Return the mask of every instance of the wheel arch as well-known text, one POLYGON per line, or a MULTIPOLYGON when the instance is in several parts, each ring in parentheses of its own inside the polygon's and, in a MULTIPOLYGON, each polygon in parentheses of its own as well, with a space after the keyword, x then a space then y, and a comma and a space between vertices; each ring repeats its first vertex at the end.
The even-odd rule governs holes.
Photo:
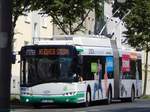
POLYGON ((86 91, 86 92, 89 91, 91 95, 91 89, 90 85, 88 85, 86 91))
POLYGON ((133 89, 135 93, 135 84, 133 82, 131 89, 132 90, 133 89))
MULTIPOLYGON (((111 97, 113 97, 112 85, 111 82, 108 87, 108 90, 112 91, 111 92, 111 97)), ((108 95, 108 92, 107 93, 108 95)))

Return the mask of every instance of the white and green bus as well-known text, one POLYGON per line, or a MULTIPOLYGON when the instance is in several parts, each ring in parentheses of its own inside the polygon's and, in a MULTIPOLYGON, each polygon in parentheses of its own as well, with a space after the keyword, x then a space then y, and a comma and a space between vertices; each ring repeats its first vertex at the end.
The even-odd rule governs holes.
POLYGON ((118 47, 115 41, 105 38, 73 36, 59 36, 49 40, 42 40, 36 41, 34 45, 29 45, 22 47, 20 52, 21 60, 21 64, 20 70, 21 76, 20 78, 21 94, 20 98, 22 102, 36 106, 47 103, 54 103, 59 104, 63 103, 76 104, 82 103, 84 106, 88 106, 91 102, 100 100, 104 100, 109 105, 113 99, 119 99, 133 102, 136 97, 140 97, 142 94, 142 83, 141 60, 141 53, 131 50, 122 49, 122 46, 118 47))

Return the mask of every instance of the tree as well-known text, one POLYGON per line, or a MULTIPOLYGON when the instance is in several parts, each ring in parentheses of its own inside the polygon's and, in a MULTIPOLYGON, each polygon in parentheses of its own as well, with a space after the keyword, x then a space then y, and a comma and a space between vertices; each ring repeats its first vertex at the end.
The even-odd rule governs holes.
MULTIPOLYGON (((97 9, 101 8, 100 2, 104 0, 95 0, 95 1, 100 3, 95 5, 95 2, 92 0, 42 0, 33 0, 32 3, 31 10, 37 10, 41 9, 41 14, 47 14, 47 15, 52 17, 53 18, 53 22, 66 34, 74 34, 79 31, 83 31, 81 30, 85 29, 83 24, 89 13, 94 10, 94 9, 96 5, 97 9)), ((95 11, 100 14, 101 13, 100 9, 99 11, 95 11)))
POLYGON ((13 15, 12 22, 12 34, 11 35, 13 38, 14 34, 14 30, 16 26, 16 23, 19 17, 20 16, 25 15, 25 12, 30 10, 29 9, 29 8, 31 0, 12 0, 12 17, 13 15))
MULTIPOLYGON (((145 67, 145 71, 144 88, 143 95, 146 95, 147 79, 148 60, 148 53, 150 50, 150 19, 150 1, 148 0, 132 0, 132 6, 128 8, 127 6, 127 8, 131 10, 131 12, 124 20, 126 24, 125 26, 127 29, 128 30, 124 32, 126 35, 126 39, 127 37, 128 42, 132 47, 144 50, 146 53, 145 67)), ((121 15, 120 17, 122 17, 121 15)), ((124 5, 125 7, 125 4, 124 5)))
POLYGON ((94 5, 95 15, 95 21, 94 30, 94 34, 97 35, 101 32, 100 31, 102 28, 104 24, 104 0, 94 0, 94 3, 95 7, 94 5))
POLYGON ((112 11, 113 13, 116 12, 116 10, 118 10, 117 13, 115 13, 115 15, 114 15, 115 17, 119 17, 121 19, 128 12, 128 10, 130 10, 134 6, 134 3, 136 0, 126 0, 126 2, 125 3, 119 3, 119 2, 117 2, 117 0, 114 0, 114 4, 112 6, 113 7, 113 10, 112 11), (119 10, 118 9, 119 9, 119 10))

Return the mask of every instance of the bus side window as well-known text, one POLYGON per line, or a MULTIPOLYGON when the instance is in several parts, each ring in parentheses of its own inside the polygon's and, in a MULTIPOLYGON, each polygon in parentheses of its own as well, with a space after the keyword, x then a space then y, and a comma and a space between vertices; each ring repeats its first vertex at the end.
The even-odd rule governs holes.
POLYGON ((90 56, 84 56, 83 59, 83 76, 84 74, 83 79, 88 80, 93 80, 94 78, 94 73, 91 72, 91 63, 93 62, 93 58, 90 56))
POLYGON ((135 60, 131 60, 130 63, 130 68, 131 66, 130 70, 130 74, 128 78, 131 79, 135 79, 136 77, 136 61, 135 60))
POLYGON ((139 75, 139 80, 142 80, 142 64, 141 59, 139 59, 137 60, 137 64, 139 75))

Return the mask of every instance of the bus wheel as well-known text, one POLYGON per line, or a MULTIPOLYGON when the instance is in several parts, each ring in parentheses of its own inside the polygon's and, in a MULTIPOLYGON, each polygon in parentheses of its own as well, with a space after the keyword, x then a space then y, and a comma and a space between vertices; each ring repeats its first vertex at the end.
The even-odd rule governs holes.
POLYGON ((108 89, 107 100, 106 99, 106 104, 109 104, 107 105, 111 104, 112 98, 112 93, 111 89, 108 89))
POLYGON ((85 107, 88 107, 90 105, 91 101, 91 94, 89 90, 87 90, 86 95, 86 102, 84 104, 85 107))

